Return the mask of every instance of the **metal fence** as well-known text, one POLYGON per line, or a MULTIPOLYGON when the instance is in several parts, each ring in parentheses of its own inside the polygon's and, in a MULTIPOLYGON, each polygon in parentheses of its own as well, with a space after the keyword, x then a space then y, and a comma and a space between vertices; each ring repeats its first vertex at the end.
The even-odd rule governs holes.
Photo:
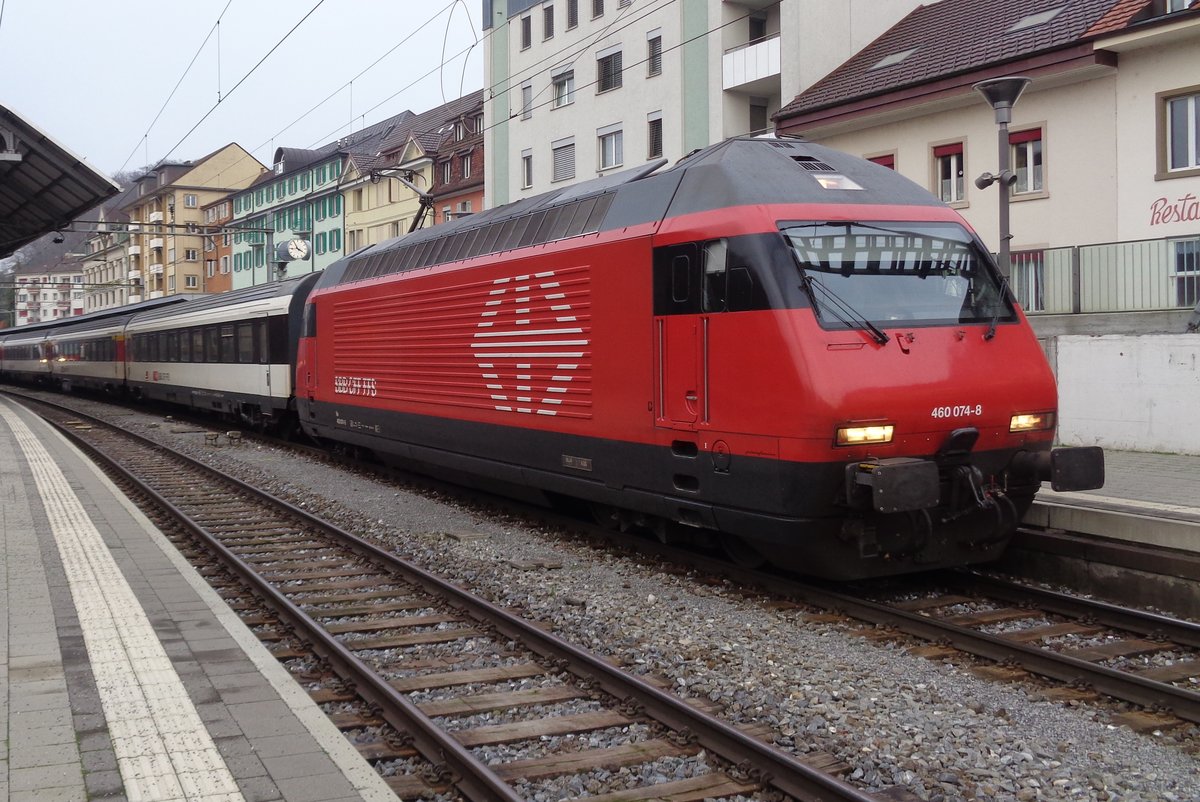
POLYGON ((1019 302, 1028 314, 1053 314, 1165 310, 1195 307, 1200 299, 1200 235, 1188 237, 1133 241, 1013 252, 1011 283, 1019 302))

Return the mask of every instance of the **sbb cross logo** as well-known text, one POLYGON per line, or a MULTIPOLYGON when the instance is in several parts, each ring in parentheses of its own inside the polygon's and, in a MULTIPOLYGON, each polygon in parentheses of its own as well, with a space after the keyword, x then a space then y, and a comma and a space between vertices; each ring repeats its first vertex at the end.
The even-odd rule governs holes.
POLYGON ((497 411, 553 416, 557 414, 589 343, 553 271, 495 279, 473 338, 472 350, 497 411))

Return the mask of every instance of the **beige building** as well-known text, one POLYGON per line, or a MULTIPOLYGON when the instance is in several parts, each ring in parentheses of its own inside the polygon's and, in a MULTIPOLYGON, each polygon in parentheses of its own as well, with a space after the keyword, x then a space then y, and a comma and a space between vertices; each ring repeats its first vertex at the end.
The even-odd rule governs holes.
POLYGON ((204 288, 204 207, 251 184, 266 168, 239 145, 230 144, 194 162, 163 162, 133 183, 130 199, 121 209, 129 218, 129 233, 127 278, 132 286, 128 298, 129 303, 180 293, 201 293, 204 288))

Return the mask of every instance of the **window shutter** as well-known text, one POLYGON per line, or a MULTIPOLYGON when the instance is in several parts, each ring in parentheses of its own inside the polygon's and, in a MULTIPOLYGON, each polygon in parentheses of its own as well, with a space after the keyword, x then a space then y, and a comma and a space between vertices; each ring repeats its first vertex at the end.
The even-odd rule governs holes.
POLYGON ((661 74, 662 70, 662 42, 661 37, 654 37, 648 41, 648 74, 652 76, 661 74))
POLYGON ((662 131, 662 119, 652 119, 648 123, 649 130, 648 135, 649 144, 648 151, 648 158, 661 157, 663 152, 662 131))
POLYGON ((576 27, 578 24, 578 0, 568 0, 567 7, 567 27, 568 29, 576 27))
POLYGON ((574 178, 575 174, 575 152, 574 143, 573 143, 553 149, 553 180, 557 181, 574 178))
POLYGON ((521 119, 529 119, 532 115, 532 86, 527 85, 522 87, 522 102, 521 119))

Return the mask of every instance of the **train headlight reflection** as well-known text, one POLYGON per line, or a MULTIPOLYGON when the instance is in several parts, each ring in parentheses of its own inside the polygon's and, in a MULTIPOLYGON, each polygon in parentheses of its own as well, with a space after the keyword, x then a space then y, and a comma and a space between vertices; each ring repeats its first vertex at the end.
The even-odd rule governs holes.
POLYGON ((846 446, 873 443, 889 443, 893 440, 894 425, 872 425, 870 426, 844 427, 838 428, 836 434, 836 445, 841 446, 846 446))
POLYGON ((1037 431, 1043 431, 1053 429, 1055 425, 1055 412, 1041 412, 1039 413, 1026 413, 1013 415, 1010 420, 1010 433, 1037 431))

